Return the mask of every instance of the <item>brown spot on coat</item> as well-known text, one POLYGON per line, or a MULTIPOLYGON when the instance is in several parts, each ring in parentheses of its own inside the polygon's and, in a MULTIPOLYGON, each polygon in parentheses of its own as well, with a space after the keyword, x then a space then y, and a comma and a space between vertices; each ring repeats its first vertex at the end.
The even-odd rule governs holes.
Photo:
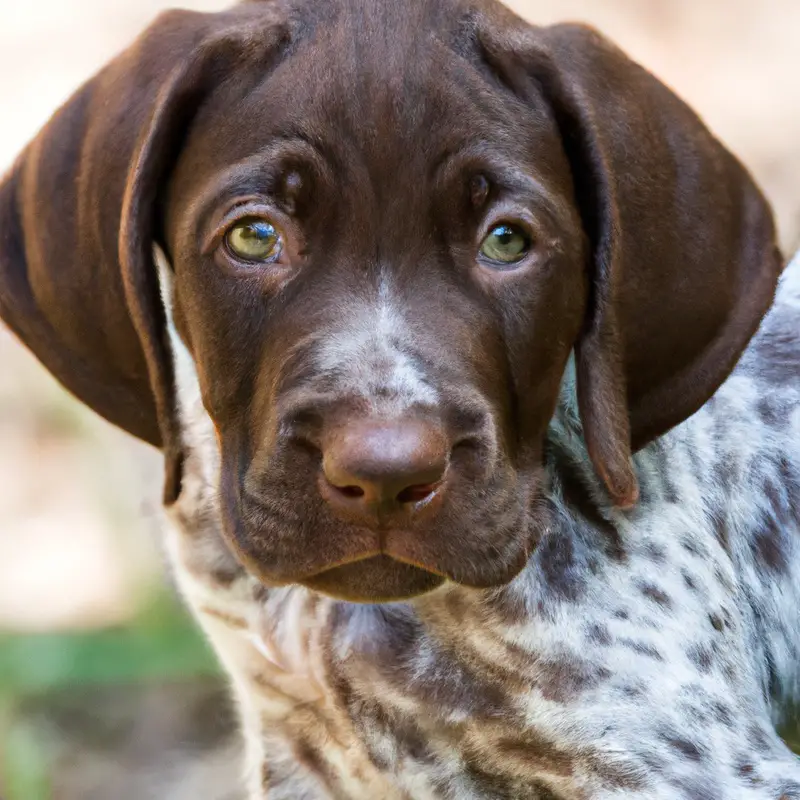
POLYGON ((657 564, 663 564, 666 560, 666 549, 661 545, 653 541, 645 543, 644 548, 644 554, 648 559, 657 564))
POLYGON ((800 797, 800 783, 790 780, 785 780, 780 782, 777 790, 783 793, 780 796, 780 800, 798 800, 800 797))
POLYGON ((686 759, 696 762, 701 761, 707 757, 707 752, 695 743, 676 734, 672 733, 662 733, 660 738, 668 745, 678 752, 686 759))
POLYGON ((532 732, 528 732, 523 739, 500 738, 497 742, 496 747, 498 756, 502 759, 518 760, 524 764, 526 770, 533 774, 548 774, 563 777, 570 777, 575 771, 576 755, 561 748, 546 738, 532 732))
POLYGON ((711 651, 707 646, 700 644, 691 646, 687 650, 687 656, 691 662, 695 665, 702 674, 708 674, 711 670, 713 663, 713 656, 711 651))
POLYGON ((269 766, 266 761, 262 764, 261 771, 261 783, 262 787, 265 791, 269 791, 271 784, 271 771, 269 766))
POLYGON ((762 421, 768 426, 774 428, 784 427, 787 423, 789 414, 785 403, 781 400, 777 400, 771 393, 767 393, 757 402, 757 411, 762 421))
POLYGON ((687 535, 684 535, 681 539, 680 543, 683 549, 692 555, 698 558, 705 559, 708 557, 708 552, 704 545, 697 542, 687 535))
POLYGON ((755 786, 763 784, 763 779, 759 776, 755 766, 750 761, 744 761, 739 764, 736 770, 738 777, 748 785, 755 786))
POLYGON ((752 723, 748 726, 747 735, 748 741, 752 749, 763 755, 769 754, 772 749, 772 742, 767 734, 761 726, 756 723, 752 723))
POLYGON ((292 744, 292 748, 296 761, 312 774, 317 777, 324 786, 329 787, 336 786, 339 782, 336 775, 320 750, 305 739, 295 739, 292 744))
POLYGON ((566 703, 576 699, 580 694, 594 688, 611 677, 611 673, 607 668, 576 659, 566 659, 559 661, 541 661, 537 663, 537 683, 544 699, 559 703, 566 703))
POLYGON ((714 718, 727 728, 731 729, 735 726, 733 716, 730 708, 720 701, 712 701, 711 706, 711 710, 714 718))
POLYGON ((607 626, 599 623, 592 623, 587 627, 586 634, 588 641, 598 645, 607 646, 611 644, 612 638, 607 626))
POLYGON ((553 599, 571 602, 577 601, 582 595, 586 585, 586 578, 576 561, 575 554, 575 545, 571 536, 561 531, 548 533, 544 536, 537 549, 535 558, 542 576, 547 588, 553 595, 553 599))
MULTIPOLYGON (((503 798, 515 796, 516 787, 514 781, 510 776, 502 774, 495 770, 491 771, 485 769, 485 757, 481 753, 473 754, 465 754, 463 761, 463 768, 466 776, 481 795, 486 796, 503 798)), ((532 796, 538 798, 538 793, 532 796)))
POLYGON ((699 592, 699 587, 696 578, 693 576, 686 570, 682 568, 681 573, 684 582, 687 588, 694 592, 699 592))
POLYGON ((770 572, 781 574, 786 572, 788 568, 788 556, 782 530, 772 517, 768 517, 754 535, 752 542, 752 546, 756 560, 764 569, 770 572))
POLYGON ((222 567, 211 571, 210 576, 211 580, 222 588, 229 588, 236 580, 244 575, 244 569, 233 567, 222 567))
POLYGON ((719 614, 713 613, 709 615, 709 620, 712 626, 716 631, 721 632, 725 629, 725 622, 719 614))
POLYGON ((668 594, 653 584, 645 583, 639 587, 642 594, 647 598, 665 609, 670 609, 672 606, 672 601, 668 594))
POLYGON ((730 554, 731 550, 730 533, 727 516, 722 509, 715 508, 710 515, 711 522, 715 537, 725 552, 730 554))
POLYGON ((662 654, 652 645, 625 637, 618 640, 620 645, 637 653, 651 658, 658 661, 663 661, 664 659, 662 654))

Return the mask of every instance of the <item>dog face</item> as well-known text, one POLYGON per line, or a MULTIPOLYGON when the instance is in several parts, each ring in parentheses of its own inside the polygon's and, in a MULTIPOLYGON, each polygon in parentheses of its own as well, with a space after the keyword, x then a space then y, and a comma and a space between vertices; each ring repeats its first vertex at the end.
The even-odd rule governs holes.
POLYGON ((506 582, 523 566, 532 544, 531 505, 539 492, 543 434, 552 413, 564 367, 584 315, 586 296, 582 235, 560 137, 545 104, 528 107, 498 85, 487 68, 456 53, 440 35, 420 37, 425 24, 398 12, 395 19, 334 21, 248 89, 246 100, 222 86, 198 117, 178 160, 166 206, 166 242, 175 273, 176 319, 197 363, 206 406, 218 429, 223 459, 223 503, 230 538, 250 567, 270 583, 299 581, 349 597, 402 596, 437 585, 444 577, 476 586, 506 582))
POLYGON ((172 267, 171 317, 195 364, 204 405, 217 431, 221 456, 220 500, 228 543, 241 561, 267 585, 299 583, 345 599, 372 601, 411 597, 449 580, 476 587, 503 585, 523 567, 544 525, 543 447, 567 360, 575 351, 579 402, 588 451, 613 500, 624 507, 636 499, 629 453, 695 411, 727 376, 770 302, 780 267, 769 208, 742 168, 667 89, 591 31, 573 26, 532 29, 495 4, 338 0, 329 4, 253 2, 221 15, 172 14, 164 17, 57 115, 7 178, 0 196, 0 227, 7 230, 0 259, 0 309, 10 324, 65 384, 109 419, 166 449, 169 501, 180 489, 181 442, 170 350, 151 251, 159 243, 172 267), (101 302, 85 307, 92 273, 101 302), (73 279, 57 261, 66 252, 73 279))

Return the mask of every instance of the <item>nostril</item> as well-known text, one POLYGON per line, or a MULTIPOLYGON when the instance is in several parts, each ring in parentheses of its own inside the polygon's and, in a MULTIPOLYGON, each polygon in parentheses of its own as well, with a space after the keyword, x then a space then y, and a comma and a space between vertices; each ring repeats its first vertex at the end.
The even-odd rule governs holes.
POLYGON ((396 498, 399 503, 404 504, 418 503, 427 499, 433 495, 441 484, 440 481, 435 483, 421 484, 407 487, 400 492, 396 498))
POLYGON ((354 499, 363 497, 365 493, 364 489, 362 487, 354 485, 347 486, 333 486, 334 489, 346 498, 354 499))

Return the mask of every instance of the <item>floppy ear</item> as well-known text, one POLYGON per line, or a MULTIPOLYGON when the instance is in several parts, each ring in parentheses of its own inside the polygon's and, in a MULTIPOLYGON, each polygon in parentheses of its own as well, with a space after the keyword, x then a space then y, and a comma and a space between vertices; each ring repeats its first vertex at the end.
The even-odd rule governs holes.
POLYGON ((595 468, 618 506, 632 506, 639 494, 630 454, 697 411, 727 378, 770 305, 782 266, 771 210, 746 170, 711 134, 696 115, 664 85, 593 30, 574 24, 535 29, 509 17, 500 25, 485 24, 479 37, 486 59, 513 91, 551 107, 572 172, 575 194, 589 246, 590 295, 588 316, 576 349, 578 399, 588 451, 595 468))
POLYGON ((172 360, 152 249, 158 232, 158 197, 187 130, 205 95, 233 70, 250 61, 266 68, 287 35, 270 8, 250 6, 215 15, 178 11, 165 13, 126 51, 79 90, 53 117, 0 183, 0 316, 67 389, 106 419, 165 451, 166 465, 165 503, 172 502, 179 494, 182 457, 172 360))

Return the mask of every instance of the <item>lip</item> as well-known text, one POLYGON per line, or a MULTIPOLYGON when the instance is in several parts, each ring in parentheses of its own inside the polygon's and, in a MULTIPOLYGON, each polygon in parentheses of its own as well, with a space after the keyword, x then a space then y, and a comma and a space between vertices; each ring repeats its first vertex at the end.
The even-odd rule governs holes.
POLYGON ((343 566, 329 568, 299 582, 308 588, 345 601, 367 603, 403 601, 430 592, 443 584, 447 579, 428 570, 401 562, 387 555, 380 554, 375 557, 360 559, 343 566))
POLYGON ((342 575, 351 580, 363 567, 364 573, 375 573, 375 563, 380 562, 381 568, 370 587, 370 595, 387 581, 391 585, 398 582, 404 573, 413 585, 437 585, 452 578, 443 572, 418 560, 386 549, 387 543, 403 541, 416 534, 404 528, 392 527, 380 532, 369 531, 376 537, 375 547, 361 550, 344 558, 314 568, 306 572, 279 577, 265 573, 263 562, 236 548, 236 556, 251 574, 266 585, 276 587, 300 584, 337 596, 336 592, 323 587, 335 585, 342 575))
MULTIPOLYGON (((355 566, 376 559, 383 559, 387 563, 403 568, 410 567, 418 571, 427 573, 444 581, 450 577, 430 566, 426 565, 407 557, 387 551, 382 541, 382 546, 373 550, 365 550, 353 556, 328 564, 321 568, 293 578, 292 582, 306 583, 332 572, 355 566)), ((406 535, 413 535, 407 530, 396 528, 389 528, 385 531, 392 539, 401 538, 406 535)))

